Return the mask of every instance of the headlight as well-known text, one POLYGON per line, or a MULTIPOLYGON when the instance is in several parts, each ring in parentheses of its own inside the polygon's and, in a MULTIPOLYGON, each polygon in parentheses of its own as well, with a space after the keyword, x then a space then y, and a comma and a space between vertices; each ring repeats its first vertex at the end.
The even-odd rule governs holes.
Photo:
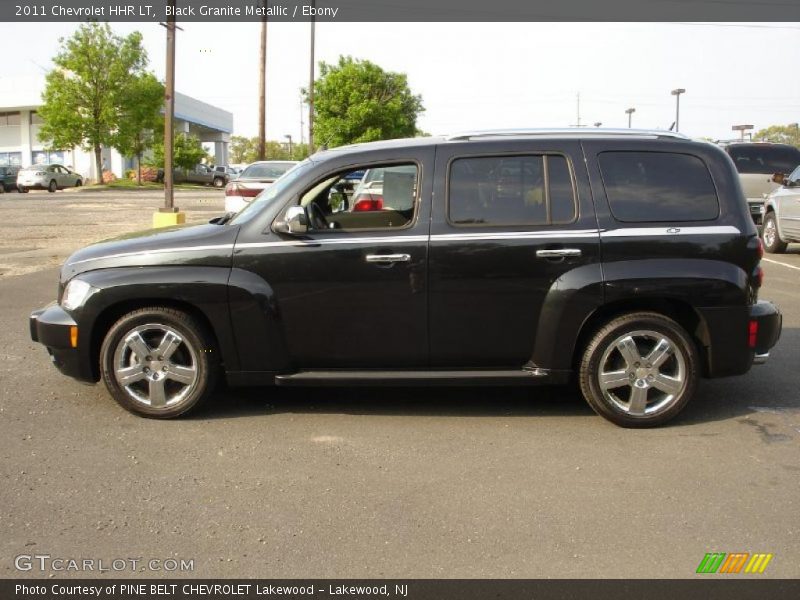
POLYGON ((62 307, 68 310, 73 310, 83 305, 86 300, 96 289, 86 282, 79 279, 72 279, 67 285, 64 291, 61 302, 62 307))

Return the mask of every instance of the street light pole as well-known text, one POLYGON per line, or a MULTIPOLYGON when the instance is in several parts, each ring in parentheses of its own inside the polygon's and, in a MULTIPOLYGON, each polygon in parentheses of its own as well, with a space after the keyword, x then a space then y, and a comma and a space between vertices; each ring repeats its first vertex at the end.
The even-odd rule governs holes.
POLYGON ((628 128, 632 128, 632 115, 635 111, 636 109, 632 107, 627 109, 625 111, 628 116, 628 128))
POLYGON ((293 161, 293 153, 292 138, 291 134, 286 134, 284 137, 288 139, 288 143, 289 159, 293 161))
POLYGON ((686 92, 686 89, 681 88, 671 90, 671 95, 674 95, 676 98, 676 108, 675 131, 679 133, 679 127, 680 95, 686 92))

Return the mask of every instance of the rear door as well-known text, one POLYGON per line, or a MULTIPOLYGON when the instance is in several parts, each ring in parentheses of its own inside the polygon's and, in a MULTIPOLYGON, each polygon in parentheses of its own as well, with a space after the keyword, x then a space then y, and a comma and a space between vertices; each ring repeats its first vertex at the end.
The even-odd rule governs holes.
MULTIPOLYGON (((568 274, 588 265, 599 265, 599 237, 580 145, 576 140, 505 140, 503 144, 474 141, 443 144, 438 147, 429 262, 431 363, 433 367, 518 368, 532 363, 536 338, 547 299, 574 284, 568 274)), ((598 284, 595 292, 599 303, 602 292, 598 284)))

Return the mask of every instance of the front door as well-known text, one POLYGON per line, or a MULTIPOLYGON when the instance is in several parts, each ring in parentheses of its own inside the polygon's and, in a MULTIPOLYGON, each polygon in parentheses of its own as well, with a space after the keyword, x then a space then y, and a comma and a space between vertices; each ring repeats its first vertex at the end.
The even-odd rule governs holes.
MULTIPOLYGON (((435 367, 480 367, 517 368, 533 363, 534 344, 547 301, 568 297, 577 280, 569 275, 588 265, 594 272, 599 262, 599 237, 580 145, 577 141, 509 140, 500 154, 496 146, 474 141, 439 146, 436 159, 435 205, 432 220, 429 271, 431 364, 435 367)), ((599 285, 594 290, 598 304, 602 293, 599 285)))
POLYGON ((241 237, 237 242, 236 266, 257 271, 273 289, 292 366, 298 369, 346 368, 352 369, 425 367, 428 361, 427 312, 427 262, 433 150, 415 151, 414 157, 388 153, 382 162, 343 166, 318 174, 309 185, 288 204, 307 208, 309 231, 304 235, 273 234, 263 249, 241 237))

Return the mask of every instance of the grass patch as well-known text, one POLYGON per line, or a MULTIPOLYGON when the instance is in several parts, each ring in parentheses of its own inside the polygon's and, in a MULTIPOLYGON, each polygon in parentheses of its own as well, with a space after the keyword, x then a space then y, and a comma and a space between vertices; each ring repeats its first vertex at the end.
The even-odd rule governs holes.
MULTIPOLYGON (((140 186, 135 180, 125 179, 118 179, 110 183, 98 185, 88 185, 83 187, 80 191, 87 192, 97 192, 106 190, 129 191, 148 191, 163 190, 165 186, 161 183, 151 182, 142 182, 140 186)), ((180 183, 173 186, 176 189, 186 189, 195 190, 208 188, 208 186, 186 183, 180 183)))

